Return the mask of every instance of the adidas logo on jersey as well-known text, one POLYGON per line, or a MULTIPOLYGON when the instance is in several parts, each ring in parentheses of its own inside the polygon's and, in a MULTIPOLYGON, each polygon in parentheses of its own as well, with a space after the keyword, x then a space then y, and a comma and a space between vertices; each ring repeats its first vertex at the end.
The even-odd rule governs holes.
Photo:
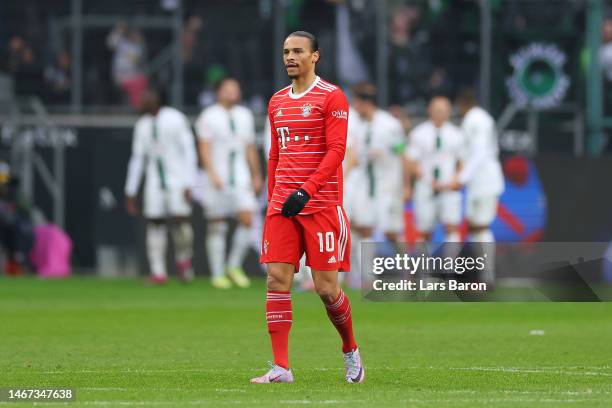
POLYGON ((329 259, 328 262, 329 264, 334 263, 336 263, 337 262, 335 256, 332 255, 329 259))
POLYGON ((277 112, 277 114, 275 116, 277 117, 282 116, 282 111, 280 108, 277 112))

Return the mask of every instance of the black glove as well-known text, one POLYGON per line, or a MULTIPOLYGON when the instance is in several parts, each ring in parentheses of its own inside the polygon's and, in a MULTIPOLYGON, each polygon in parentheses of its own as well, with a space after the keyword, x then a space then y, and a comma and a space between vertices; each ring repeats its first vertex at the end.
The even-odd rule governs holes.
POLYGON ((306 205, 310 198, 309 194, 303 189, 298 189, 288 196, 283 205, 282 210, 282 215, 286 217, 294 216, 298 214, 306 205))

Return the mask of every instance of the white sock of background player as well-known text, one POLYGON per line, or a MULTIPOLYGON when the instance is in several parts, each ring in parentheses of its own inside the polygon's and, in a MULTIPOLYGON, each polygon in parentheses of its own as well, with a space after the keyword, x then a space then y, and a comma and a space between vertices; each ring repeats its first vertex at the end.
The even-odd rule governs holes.
POLYGON ((445 242, 454 243, 460 242, 461 240, 460 234, 459 231, 452 231, 454 232, 447 233, 445 236, 445 242))
POLYGON ((193 273, 192 265, 193 249, 193 230, 189 221, 185 221, 173 225, 171 229, 175 247, 176 263, 178 268, 181 269, 183 274, 188 275, 192 275, 193 273))
POLYGON ((304 254, 300 259, 299 270, 295 275, 295 279, 300 285, 305 286, 309 286, 312 282, 312 276, 310 270, 306 265, 306 259, 304 254))
POLYGON ((206 245, 209 265, 212 278, 216 278, 224 275, 224 269, 226 245, 226 234, 228 229, 226 221, 216 221, 214 222, 209 222, 207 226, 207 234, 206 245))
POLYGON ((484 252, 487 256, 486 261, 486 267, 483 274, 483 280, 488 283, 494 283, 495 277, 495 238, 491 230, 489 228, 469 234, 468 239, 470 242, 483 243, 482 247, 484 252))
POLYGON ((237 226, 232 240, 230 252, 228 260, 228 268, 241 268, 247 251, 250 244, 250 227, 247 226, 239 222, 237 226))
POLYGON ((157 278, 166 278, 167 274, 165 258, 166 258, 167 236, 167 227, 165 223, 161 224, 149 222, 147 226, 147 233, 146 240, 147 254, 150 266, 150 270, 152 275, 157 278))
POLYGON ((349 287, 354 289, 361 288, 361 242, 364 238, 357 232, 351 229, 351 270, 348 275, 348 283, 349 287))

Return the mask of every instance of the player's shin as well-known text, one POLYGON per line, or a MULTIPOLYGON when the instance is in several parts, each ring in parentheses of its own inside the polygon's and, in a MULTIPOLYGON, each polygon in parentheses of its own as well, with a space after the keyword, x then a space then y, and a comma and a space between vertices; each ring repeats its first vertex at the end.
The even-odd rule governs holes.
POLYGON ((336 328, 342 340, 342 350, 344 354, 357 349, 353 333, 351 309, 349 299, 341 289, 338 297, 333 302, 324 304, 325 305, 329 319, 336 328))
POLYGON ((274 358, 274 363, 286 369, 289 369, 288 352, 288 342, 289 334, 292 324, 292 309, 291 296, 290 292, 280 291, 268 291, 266 299, 266 318, 268 330, 270 336, 274 358))
POLYGON ((250 228, 241 223, 239 223, 234 234, 232 245, 229 256, 228 261, 228 268, 241 268, 249 245, 250 239, 250 228))
POLYGON ((350 288, 357 289, 361 289, 361 242, 364 238, 358 232, 351 228, 351 257, 350 262, 351 266, 351 270, 348 274, 348 284, 350 288))
POLYGON ((172 226, 172 234, 175 246, 176 260, 176 264, 180 275, 185 279, 189 280, 193 278, 192 258, 193 256, 193 232, 191 224, 187 221, 182 221, 184 222, 177 223, 172 226))
POLYGON ((223 221, 217 221, 215 222, 209 222, 207 229, 207 236, 206 245, 209 265, 211 270, 211 275, 213 279, 222 277, 224 273, 224 265, 226 242, 227 224, 223 221))
POLYGON ((147 254, 150 266, 151 274, 156 278, 164 279, 167 275, 165 260, 167 241, 167 228, 165 224, 149 222, 147 226, 147 235, 146 239, 147 249, 147 254))
POLYGON ((484 282, 491 284, 495 284, 495 256, 496 252, 495 243, 495 238, 492 231, 488 228, 470 232, 468 238, 471 243, 480 243, 479 251, 484 255, 485 253, 487 258, 486 267, 483 271, 481 278, 484 282))

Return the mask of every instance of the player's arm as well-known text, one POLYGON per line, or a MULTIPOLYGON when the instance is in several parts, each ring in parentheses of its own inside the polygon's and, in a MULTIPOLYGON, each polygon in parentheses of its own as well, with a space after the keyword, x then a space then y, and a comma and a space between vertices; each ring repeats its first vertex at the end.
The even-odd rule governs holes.
POLYGON ((479 124, 470 128, 468 133, 462 136, 470 138, 470 150, 465 152, 465 164, 458 174, 457 183, 461 185, 466 185, 475 175, 487 157, 487 151, 488 147, 487 142, 488 133, 494 131, 491 126, 483 126, 479 124))
POLYGON ((422 158, 422 152, 420 146, 418 142, 418 135, 414 130, 409 137, 409 142, 404 154, 406 170, 408 173, 406 180, 410 180, 413 176, 416 179, 420 178, 422 175, 418 161, 421 156, 422 158))
POLYGON ((207 123, 208 118, 203 113, 196 123, 196 128, 198 139, 198 151, 202 165, 214 187, 219 190, 223 188, 223 182, 216 172, 213 162, 212 155, 212 134, 207 123))
POLYGON ((345 163, 346 161, 345 170, 345 176, 346 176, 356 167, 358 162, 355 145, 354 144, 346 148, 346 154, 345 163))
POLYGON ((249 114, 249 126, 248 124, 249 133, 247 136, 246 159, 250 170, 252 180, 253 188, 256 194, 260 193, 262 186, 262 180, 259 156, 255 142, 255 126, 253 117, 249 114))
POLYGON ((195 184, 198 163, 197 162, 197 155, 194 140, 194 136, 191 127, 187 118, 183 116, 181 119, 181 130, 179 139, 181 144, 181 149, 184 155, 186 170, 185 177, 186 175, 186 184, 188 187, 184 193, 187 199, 191 201, 191 191, 195 184))
POLYGON ((412 192, 412 175, 411 164, 407 157, 404 154, 400 156, 402 167, 402 176, 403 198, 403 202, 407 201, 411 198, 412 192))
POLYGON ((326 152, 317 169, 302 185, 301 187, 290 195, 283 204, 282 213, 285 216, 293 216, 298 214, 305 206, 311 197, 317 193, 338 170, 341 165, 345 155, 348 123, 348 103, 342 91, 338 89, 330 94, 324 105, 325 134, 326 148, 326 152))
POLYGON ((354 114, 349 109, 349 120, 347 126, 347 138, 345 158, 345 166, 344 170, 345 178, 358 164, 358 158, 359 140, 360 136, 359 132, 361 128, 357 123, 358 119, 355 119, 355 116, 350 116, 354 114))
POLYGON ((410 199, 412 188, 410 180, 411 176, 410 163, 406 156, 406 137, 401 122, 397 121, 392 130, 390 141, 390 153, 398 157, 401 162, 402 189, 403 189, 402 195, 403 201, 407 201, 410 199))
POLYGON ((146 157, 145 148, 145 135, 141 127, 138 123, 134 128, 132 144, 132 150, 128 165, 127 172, 126 182, 124 190, 126 198, 126 210, 132 215, 137 215, 136 196, 142 179, 146 157))
POLYGON ((348 103, 345 96, 341 90, 337 89, 331 93, 326 102, 324 107, 325 117, 325 132, 326 152, 316 171, 304 182, 301 188, 311 197, 317 193, 337 171, 343 160, 345 155, 348 123, 348 103))
POLYGON ((277 133, 274 124, 271 107, 269 107, 268 116, 269 123, 270 127, 270 146, 268 163, 267 167, 268 185, 268 203, 271 199, 273 194, 275 183, 275 174, 279 159, 279 150, 277 136, 276 138, 277 133))

